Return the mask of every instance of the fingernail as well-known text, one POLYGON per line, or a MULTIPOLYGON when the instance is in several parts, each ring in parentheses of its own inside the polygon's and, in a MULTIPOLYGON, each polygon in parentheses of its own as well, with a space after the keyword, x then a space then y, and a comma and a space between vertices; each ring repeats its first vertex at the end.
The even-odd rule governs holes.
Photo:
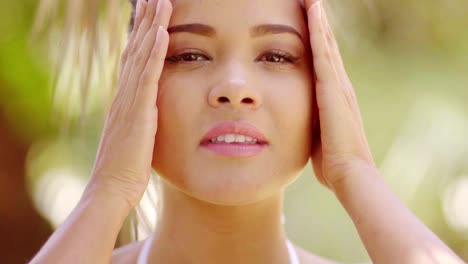
POLYGON ((318 0, 310 6, 311 7, 309 8, 314 10, 315 13, 318 8, 319 7, 320 7, 321 2, 322 1, 318 0))
POLYGON ((163 26, 161 24, 158 28, 158 33, 156 34, 160 35, 164 30, 163 26))
POLYGON ((157 6, 157 10, 156 8, 157 11, 157 15, 159 13, 162 8, 163 3, 161 3, 165 0, 159 0, 157 6))
POLYGON ((321 2, 320 0, 318 1, 315 3, 314 3, 312 7, 315 13, 318 17, 320 20, 321 18, 321 12, 322 8, 321 7, 321 2))
POLYGON ((139 17, 141 14, 141 7, 142 3, 141 5, 142 0, 138 0, 136 6, 136 13, 135 17, 139 17))
POLYGON ((319 0, 317 1, 310 6, 309 11, 311 11, 315 16, 319 16, 319 12, 321 3, 321 1, 319 0))
POLYGON ((161 36, 164 30, 163 26, 161 25, 158 27, 157 38, 156 42, 159 44, 161 41, 162 36, 161 38, 161 36))

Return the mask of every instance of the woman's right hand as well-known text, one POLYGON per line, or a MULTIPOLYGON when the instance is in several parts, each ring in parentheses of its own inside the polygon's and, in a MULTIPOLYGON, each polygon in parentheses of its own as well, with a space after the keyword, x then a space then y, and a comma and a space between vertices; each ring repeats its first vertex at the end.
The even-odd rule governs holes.
POLYGON ((316 142, 311 154, 315 175, 322 184, 335 191, 338 185, 354 176, 369 172, 373 173, 377 171, 367 139, 355 91, 346 70, 334 35, 321 0, 305 0, 305 6, 307 11, 310 36, 310 41, 314 65, 316 100, 319 119, 319 132, 314 139, 316 142))
POLYGON ((123 198, 131 208, 137 204, 141 198, 149 181, 154 144, 158 121, 158 113, 156 102, 158 91, 158 82, 163 68, 169 41, 167 29, 172 12, 172 6, 169 0, 138 0, 134 27, 129 37, 127 46, 122 56, 117 92, 110 108, 102 135, 90 181, 84 195, 97 195, 114 196, 119 199, 123 198))

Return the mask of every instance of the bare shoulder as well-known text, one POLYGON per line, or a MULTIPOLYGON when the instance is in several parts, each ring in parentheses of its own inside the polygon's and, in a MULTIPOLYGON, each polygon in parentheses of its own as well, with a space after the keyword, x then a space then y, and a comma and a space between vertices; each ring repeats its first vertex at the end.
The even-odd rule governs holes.
MULTIPOLYGON (((136 263, 140 252, 143 245, 143 241, 138 241, 140 242, 135 242, 125 246, 118 248, 114 250, 112 255, 111 262, 113 264, 119 264, 136 263)), ((294 245, 294 247, 297 253, 301 263, 306 264, 340 264, 337 262, 332 261, 313 254, 302 248, 298 246, 294 245)))
POLYGON ((299 258, 300 262, 300 263, 307 264, 338 264, 338 262, 335 262, 321 257, 313 254, 302 248, 298 246, 294 245, 294 249, 295 248, 299 258))
POLYGON ((112 255, 111 262, 113 264, 119 264, 136 263, 140 252, 143 245, 143 241, 138 241, 140 242, 135 242, 122 247, 118 248, 114 250, 112 255))

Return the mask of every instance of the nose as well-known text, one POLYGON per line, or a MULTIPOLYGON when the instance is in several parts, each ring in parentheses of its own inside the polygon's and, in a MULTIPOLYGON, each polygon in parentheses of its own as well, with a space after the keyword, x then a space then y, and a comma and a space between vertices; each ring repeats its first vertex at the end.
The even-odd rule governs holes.
POLYGON ((210 89, 208 101, 211 107, 217 107, 215 108, 223 106, 230 107, 234 109, 239 109, 243 108, 256 109, 261 106, 262 102, 258 89, 254 89, 247 80, 247 75, 244 68, 240 64, 235 64, 230 67, 228 67, 227 74, 221 74, 220 81, 210 89))

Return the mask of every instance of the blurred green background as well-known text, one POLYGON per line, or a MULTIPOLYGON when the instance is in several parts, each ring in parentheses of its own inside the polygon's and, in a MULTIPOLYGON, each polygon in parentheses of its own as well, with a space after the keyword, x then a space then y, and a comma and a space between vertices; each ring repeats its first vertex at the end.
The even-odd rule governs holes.
MULTIPOLYGON (((130 5, 124 0, 95 1, 26 0, 18 1, 0 0, 0 263, 24 263, 34 255, 52 232, 64 219, 80 197, 93 163, 107 107, 112 97, 120 53, 124 46, 130 5)), ((356 90, 373 154, 386 181, 405 203, 464 260, 468 261, 468 96, 468 0, 343 0, 329 3, 330 15, 337 33, 345 63, 356 90)), ((301 178, 288 188, 285 204, 286 230, 291 240, 301 246, 326 257, 346 263, 369 263, 368 257, 349 218, 331 193, 316 182, 309 165, 301 178)))

